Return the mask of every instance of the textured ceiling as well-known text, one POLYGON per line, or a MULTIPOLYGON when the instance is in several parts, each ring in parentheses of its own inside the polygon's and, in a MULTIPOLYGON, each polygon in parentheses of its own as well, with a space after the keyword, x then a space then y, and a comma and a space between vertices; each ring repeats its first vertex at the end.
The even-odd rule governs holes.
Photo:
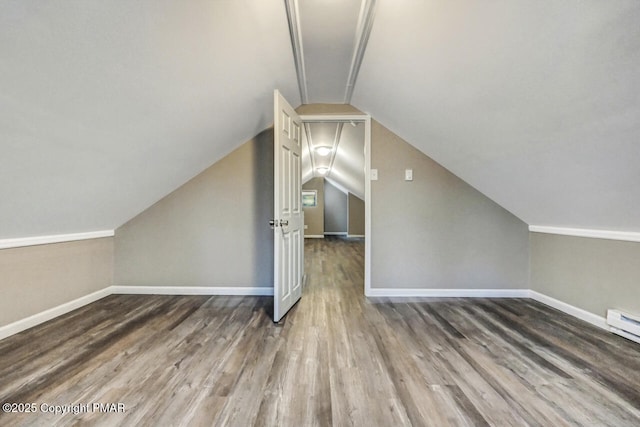
MULTIPOLYGON (((277 87, 293 105, 301 104, 300 80, 310 102, 351 102, 529 224, 640 231, 640 3, 636 0, 533 1, 337 0, 112 1, 84 0, 57 2, 13 0, 0 4, 0 238, 114 229, 271 124, 272 94, 277 87), (295 5, 295 33, 291 26, 291 5, 295 5), (296 75, 302 63, 305 79, 296 75)), ((349 172, 348 157, 334 161, 334 179, 349 172)))

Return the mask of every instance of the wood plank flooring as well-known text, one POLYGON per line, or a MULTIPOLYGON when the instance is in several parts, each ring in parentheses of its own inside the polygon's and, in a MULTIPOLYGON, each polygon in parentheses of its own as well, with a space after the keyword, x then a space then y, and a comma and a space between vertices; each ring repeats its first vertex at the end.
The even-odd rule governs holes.
POLYGON ((270 320, 272 298, 260 297, 152 296, 111 296, 42 325, 0 341, 0 402, 36 403, 38 413, 0 413, 0 426, 44 425, 219 426, 405 426, 524 426, 640 426, 640 346, 528 299, 368 299, 363 296, 363 241, 334 238, 307 240, 305 259, 308 277, 302 299, 278 326, 270 320), (41 405, 123 403, 125 412, 103 412, 93 409, 79 413, 43 414, 41 405))

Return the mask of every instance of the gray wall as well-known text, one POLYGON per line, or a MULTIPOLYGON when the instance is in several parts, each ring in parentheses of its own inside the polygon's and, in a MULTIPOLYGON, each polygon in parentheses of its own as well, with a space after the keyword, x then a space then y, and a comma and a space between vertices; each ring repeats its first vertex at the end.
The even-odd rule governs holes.
POLYGON ((347 195, 326 180, 324 180, 325 193, 324 214, 324 232, 329 234, 340 233, 347 234, 347 195))
POLYGON ((618 308, 634 313, 640 313, 640 243, 537 233, 531 233, 531 276, 530 285, 533 290, 604 317, 608 308, 618 308))
POLYGON ((372 223, 372 238, 371 278, 372 288, 528 288, 529 238, 526 224, 461 180, 377 122, 372 121, 372 168, 379 170, 379 181, 371 181, 372 195, 371 205, 372 223), (413 169, 414 181, 404 182, 404 171, 407 167, 413 169))
POLYGON ((349 192, 348 199, 348 235, 357 236, 361 236, 365 234, 365 205, 364 201, 353 194, 349 192))
POLYGON ((115 236, 115 285, 175 286, 215 286, 266 287, 273 286, 273 232, 267 224, 273 216, 273 129, 267 129, 118 229, 115 236))
POLYGON ((303 207, 305 224, 307 227, 304 231, 305 236, 324 236, 324 178, 318 177, 313 178, 302 186, 303 190, 317 190, 317 206, 313 207, 303 207))
MULTIPOLYGON (((372 284, 376 288, 528 288, 601 316, 612 307, 640 314, 640 243, 529 233, 525 224, 378 123, 372 120, 372 167, 379 170, 379 180, 372 182, 372 284), (403 181, 405 168, 414 169, 414 182, 403 181)), ((273 133, 271 129, 260 134, 118 229, 115 237, 21 248, 0 250, 0 327, 112 285, 193 286, 273 286, 273 233, 266 224, 273 216, 273 133)), ((304 186, 318 189, 319 228, 313 234, 324 234, 324 179, 318 178, 304 186)), ((300 106, 304 113, 336 112, 336 106, 300 106)), ((349 212, 354 214, 353 201, 362 206, 362 235, 364 231, 364 203, 351 194, 349 212)), ((349 234, 357 234, 350 218, 349 234)), ((311 217, 305 209, 307 224, 311 217)))
POLYGON ((0 327, 92 293, 112 285, 113 279, 113 237, 96 239, 0 250, 0 287, 2 294, 0 301, 0 327))

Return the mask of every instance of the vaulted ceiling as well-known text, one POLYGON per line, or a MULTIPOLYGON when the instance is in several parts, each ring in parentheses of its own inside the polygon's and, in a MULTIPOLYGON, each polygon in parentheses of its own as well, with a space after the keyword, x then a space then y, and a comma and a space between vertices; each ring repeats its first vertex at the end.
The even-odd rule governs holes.
POLYGON ((273 123, 273 91, 276 87, 294 104, 300 103, 284 2, 257 0, 234 1, 74 0, 60 2, 36 1, 3 1, 0 5, 0 200, 0 238, 89 231, 116 228, 273 123))
POLYGON ((0 4, 0 238, 114 229, 271 124, 272 92, 277 87, 292 104, 323 102, 352 103, 530 224, 640 231, 640 5, 636 0, 537 1, 335 0, 104 1, 82 0, 59 2, 13 0, 0 4))
POLYGON ((305 183, 314 177, 324 177, 342 191, 346 193, 351 193, 362 199, 365 199, 365 176, 364 172, 365 162, 364 152, 365 138, 364 122, 349 121, 347 122, 323 122, 305 123, 305 132, 303 133, 302 182, 305 183), (326 153, 317 150, 325 148, 326 153))
POLYGON ((640 231, 640 24, 640 2, 632 0, 542 1, 386 1, 378 1, 375 23, 361 68, 352 102, 408 141, 529 224, 615 230, 640 231))

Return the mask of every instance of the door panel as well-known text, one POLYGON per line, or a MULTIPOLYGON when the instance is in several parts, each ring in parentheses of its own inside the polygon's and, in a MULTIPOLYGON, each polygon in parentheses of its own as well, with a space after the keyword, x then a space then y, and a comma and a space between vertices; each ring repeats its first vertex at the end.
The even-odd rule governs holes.
POLYGON ((303 246, 301 194, 301 120, 295 111, 276 89, 274 96, 274 202, 274 249, 275 253, 274 262, 274 321, 278 322, 301 297, 303 270, 303 246))

